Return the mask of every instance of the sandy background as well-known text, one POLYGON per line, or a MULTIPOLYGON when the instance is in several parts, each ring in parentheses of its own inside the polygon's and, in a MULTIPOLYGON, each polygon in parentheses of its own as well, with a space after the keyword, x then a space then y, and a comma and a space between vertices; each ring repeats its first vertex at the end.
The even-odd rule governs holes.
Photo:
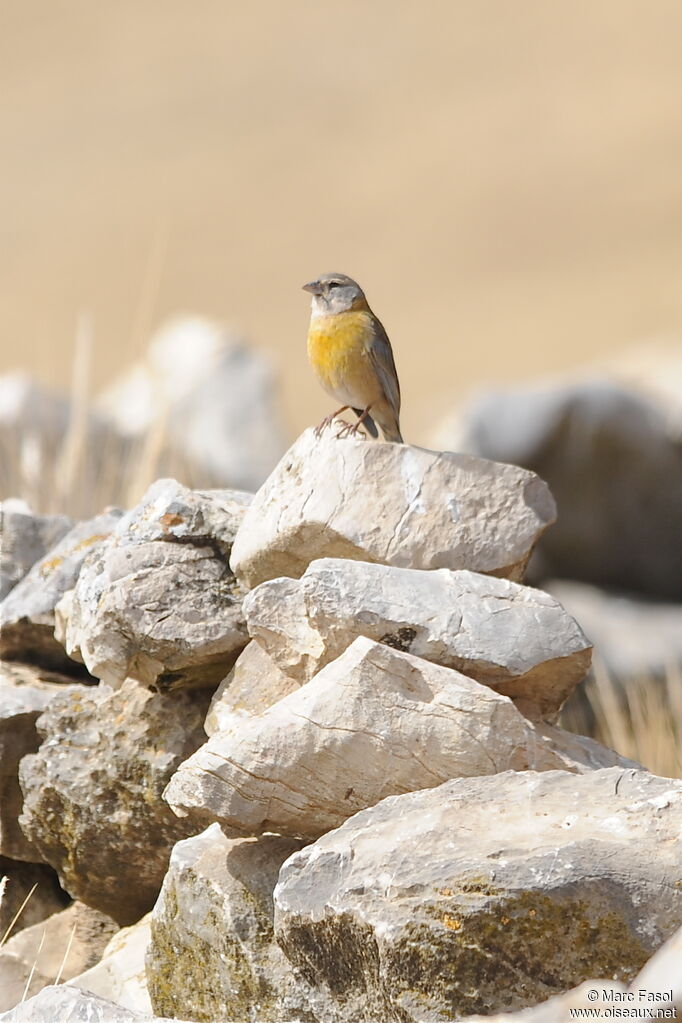
POLYGON ((393 340, 404 395, 404 433, 418 442, 456 398, 485 381, 509 381, 576 365, 661 332, 682 331, 682 5, 677 1, 434 0, 420 4, 387 0, 229 2, 166 0, 0 0, 0 369, 24 366, 60 386, 69 380, 78 310, 92 312, 96 339, 95 382, 99 386, 135 357, 151 328, 172 311, 196 311, 228 321, 273 354, 282 372, 284 403, 294 429, 317 420, 330 406, 311 378, 304 353, 309 303, 299 285, 322 271, 341 270, 359 278, 393 340))

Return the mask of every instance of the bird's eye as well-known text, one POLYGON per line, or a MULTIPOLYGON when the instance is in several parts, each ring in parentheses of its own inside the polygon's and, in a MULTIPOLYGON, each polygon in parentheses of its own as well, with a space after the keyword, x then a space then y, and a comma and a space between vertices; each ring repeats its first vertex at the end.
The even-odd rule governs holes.
POLYGON ((329 281, 327 286, 331 289, 332 288, 337 288, 340 284, 340 282, 336 281, 329 281))

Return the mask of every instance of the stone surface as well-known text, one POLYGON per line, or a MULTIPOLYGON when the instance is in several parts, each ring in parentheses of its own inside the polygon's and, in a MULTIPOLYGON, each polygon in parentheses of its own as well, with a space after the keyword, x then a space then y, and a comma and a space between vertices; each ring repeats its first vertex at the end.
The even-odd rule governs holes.
POLYGON ((139 437, 162 424, 167 444, 183 457, 185 472, 183 478, 193 486, 229 486, 253 490, 259 487, 285 449, 271 363, 263 353, 247 345, 220 325, 197 317, 185 317, 172 320, 161 328, 153 339, 144 358, 106 391, 98 405, 124 436, 139 437))
POLYGON ((251 641, 237 659, 233 669, 220 685, 213 696, 204 726, 207 736, 227 730, 247 717, 259 714, 280 699, 299 688, 300 683, 281 671, 259 643, 251 641))
POLYGON ((275 836, 252 839, 230 840, 215 823, 200 835, 180 843, 174 849, 161 893, 152 915, 152 939, 147 957, 149 989, 155 1011, 202 1021, 258 1019, 262 1023, 281 1023, 286 1020, 303 1020, 307 1023, 333 1023, 334 1015, 322 1013, 331 1007, 298 979, 274 940, 272 892, 282 863, 301 843, 275 836))
POLYGON ((127 676, 162 691, 197 686, 215 686, 225 675, 248 640, 241 610, 242 592, 227 564, 234 537, 250 497, 234 491, 191 491, 173 480, 159 480, 151 486, 139 504, 121 519, 108 542, 97 549, 85 562, 73 592, 59 605, 57 634, 71 656, 81 658, 93 675, 112 686, 119 686, 127 676))
POLYGON ((22 930, 42 921, 63 909, 69 900, 67 894, 60 888, 57 876, 51 868, 43 864, 21 862, 0 855, 0 879, 6 876, 7 880, 0 904, 0 941, 5 936, 15 935, 22 930), (20 915, 14 919, 21 909, 20 915), (11 932, 7 934, 11 924, 11 932))
MULTIPOLYGON (((512 768, 517 770, 592 769, 594 762, 589 751, 580 752, 578 741, 568 738, 578 757, 555 749, 551 739, 533 726, 507 698, 457 672, 361 637, 310 681, 258 715, 237 720, 231 730, 215 734, 172 778, 164 796, 171 806, 202 819, 218 820, 240 834, 271 832, 313 839, 388 795, 436 786, 452 777, 492 774, 512 768)), ((608 751, 604 751, 608 764, 619 761, 608 751)))
POLYGON ((34 563, 44 556, 72 527, 74 523, 69 517, 62 515, 35 515, 26 503, 15 499, 8 499, 0 503, 0 602, 27 573, 34 563))
POLYGON ((590 667, 591 645, 573 618, 548 594, 504 580, 465 571, 417 571, 342 559, 324 559, 313 562, 299 580, 280 578, 261 584, 247 596, 243 605, 249 631, 284 673, 301 683, 308 681, 318 670, 341 654, 357 636, 362 635, 462 672, 508 696, 537 704, 543 717, 552 718, 590 667))
POLYGON ((67 656, 62 645, 54 638, 55 606, 65 592, 73 587, 87 555, 102 544, 119 520, 122 512, 116 510, 107 512, 74 526, 45 556, 35 563, 31 569, 0 604, 0 656, 7 659, 20 660, 67 673, 83 673, 83 668, 67 656))
POLYGON ((99 962, 69 980, 71 986, 110 1000, 121 1006, 142 1012, 151 1013, 151 1004, 149 999, 145 969, 145 956, 150 939, 150 919, 148 914, 133 925, 119 930, 108 943, 99 962))
POLYGON ((597 655, 615 679, 626 682, 630 679, 663 678, 672 670, 682 666, 682 605, 637 599, 627 595, 606 591, 594 586, 565 580, 552 580, 547 584, 549 590, 578 620, 594 644, 597 655))
POLYGON ((40 855, 28 841, 19 827, 18 818, 22 810, 23 798, 18 777, 18 764, 23 756, 37 751, 40 741, 36 728, 36 719, 55 696, 66 690, 77 692, 83 689, 67 677, 15 662, 0 662, 0 854, 18 860, 40 861, 40 855))
POLYGON ((594 380, 576 383, 552 382, 543 386, 485 394, 469 409, 461 450, 521 465, 538 473, 549 485, 559 507, 558 524, 544 536, 538 552, 542 556, 537 569, 546 577, 565 577, 645 594, 655 598, 682 602, 682 545, 679 541, 679 523, 682 519, 682 442, 671 431, 664 410, 641 395, 607 381, 594 380))
POLYGON ((38 719, 37 727, 44 740, 37 754, 25 757, 20 764, 20 779, 24 795, 24 811, 19 824, 45 860, 57 870, 64 887, 74 897, 113 917, 120 924, 132 924, 151 908, 161 885, 171 848, 176 841, 191 832, 165 805, 160 796, 173 770, 194 751, 203 739, 203 722, 209 698, 203 693, 154 694, 129 680, 118 692, 104 686, 54 698, 46 712, 38 719))
POLYGON ((274 893, 276 937, 291 963, 330 992, 344 1018, 355 1023, 386 1018, 433 1023, 477 1013, 489 1014, 537 1003, 595 976, 629 983, 656 949, 681 926, 682 890, 679 886, 682 822, 682 781, 658 778, 645 772, 613 768, 584 774, 512 772, 482 778, 454 780, 436 788, 385 799, 294 855, 284 864, 274 893))
POLYGON ((329 429, 318 438, 310 428, 295 442, 255 497, 236 538, 230 562, 238 578, 248 587, 279 576, 300 576, 312 560, 325 557, 340 557, 421 569, 460 568, 520 580, 533 546, 555 516, 554 502, 544 482, 527 471, 461 455, 434 452, 406 445, 374 444, 352 438, 340 440, 329 429))
POLYGON ((122 1007, 111 1001, 66 985, 50 985, 33 997, 5 1013, 0 1015, 0 1023, 183 1023, 178 1020, 163 1019, 122 1007))
POLYGON ((21 931, 0 948, 0 1011, 8 1010, 21 1001, 25 994, 28 999, 60 977, 63 982, 79 974, 97 962, 117 927, 113 920, 79 902, 74 903, 43 921, 21 931))

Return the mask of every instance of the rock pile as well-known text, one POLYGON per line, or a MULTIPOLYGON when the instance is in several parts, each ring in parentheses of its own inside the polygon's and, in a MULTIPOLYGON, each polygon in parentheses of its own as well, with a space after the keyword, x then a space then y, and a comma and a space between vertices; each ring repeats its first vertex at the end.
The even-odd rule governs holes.
MULTIPOLYGON (((591 643, 555 597, 522 584, 524 567, 555 512, 549 488, 531 472, 478 459, 305 432, 254 497, 237 492, 189 490, 170 480, 156 482, 133 510, 115 514, 56 584, 41 565, 62 562, 68 533, 49 551, 36 546, 37 565, 9 564, 12 655, 29 664, 3 664, 0 725, 0 783, 7 794, 0 817, 0 850, 14 870, 42 869, 106 925, 97 966, 74 955, 62 977, 70 987, 49 987, 0 1018, 8 1023, 54 1018, 149 1019, 149 1010, 176 1019, 241 1023, 430 1023, 533 1006, 598 976, 623 990, 682 924, 677 866, 682 850, 682 782, 659 778, 596 743, 558 728, 556 715, 590 668, 591 643), (30 592, 44 599, 35 621, 15 610, 30 592), (67 673, 58 676, 41 667, 56 648, 67 673)), ((0 963, 17 987, 25 975, 28 938, 0 963)), ((64 935, 61 912, 49 932, 64 935)), ((53 981, 46 965, 38 983, 53 981)))

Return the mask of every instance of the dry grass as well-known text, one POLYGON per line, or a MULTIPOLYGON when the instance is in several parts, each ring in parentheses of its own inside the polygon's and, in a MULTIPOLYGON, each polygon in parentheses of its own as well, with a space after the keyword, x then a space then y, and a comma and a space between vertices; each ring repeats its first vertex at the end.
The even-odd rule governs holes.
POLYGON ((643 677, 622 683, 615 680, 597 657, 592 672, 585 685, 585 702, 573 704, 562 716, 562 724, 574 732, 588 735, 625 756, 641 763, 655 774, 666 777, 682 777, 682 757, 680 747, 682 732, 682 671, 678 665, 670 666, 665 678, 643 677))

